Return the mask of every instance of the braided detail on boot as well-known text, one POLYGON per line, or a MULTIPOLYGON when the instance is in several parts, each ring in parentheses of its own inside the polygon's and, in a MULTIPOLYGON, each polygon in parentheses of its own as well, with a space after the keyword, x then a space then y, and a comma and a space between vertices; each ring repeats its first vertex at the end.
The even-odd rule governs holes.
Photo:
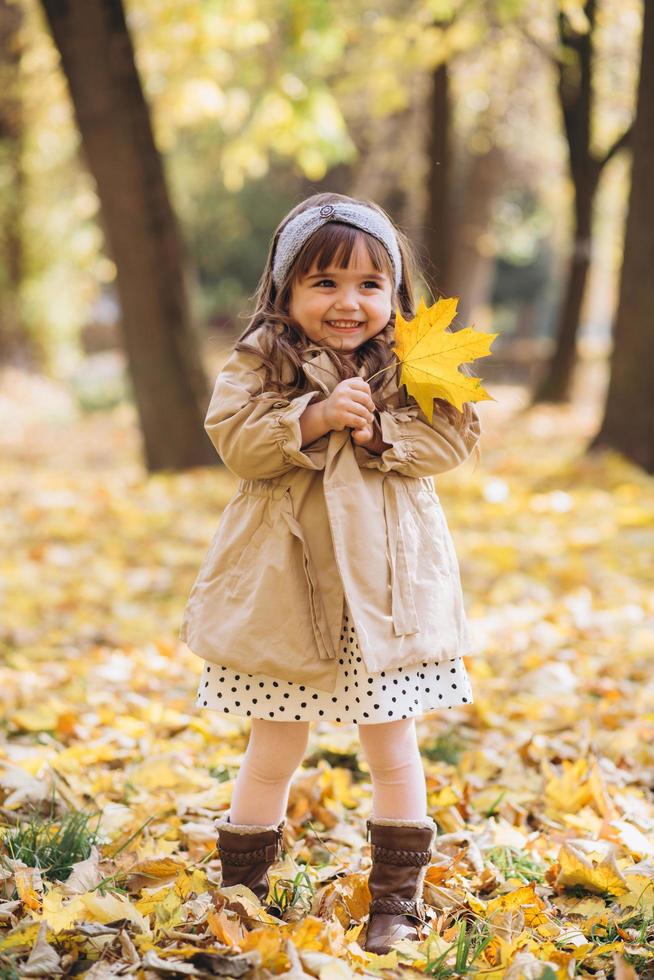
POLYGON ((259 861, 266 861, 273 862, 277 859, 278 853, 278 849, 277 844, 273 843, 259 848, 246 851, 232 851, 219 844, 217 848, 221 861, 229 864, 243 866, 253 864, 259 861))
POLYGON ((388 896, 390 897, 381 897, 373 899, 370 905, 370 914, 378 913, 382 913, 398 915, 412 915, 423 921, 425 918, 425 907, 422 899, 412 900, 388 896))
POLYGON ((419 867, 430 864, 431 859, 431 850, 419 851, 415 851, 399 849, 393 849, 372 843, 371 848, 371 853, 373 860, 388 864, 419 867))

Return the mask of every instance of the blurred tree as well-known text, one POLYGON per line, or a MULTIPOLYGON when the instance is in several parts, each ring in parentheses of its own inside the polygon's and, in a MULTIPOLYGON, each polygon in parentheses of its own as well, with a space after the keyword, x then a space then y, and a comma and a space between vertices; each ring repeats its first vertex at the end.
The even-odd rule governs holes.
MULTIPOLYGON (((331 89, 332 79, 342 73, 343 45, 357 14, 344 3, 330 7, 321 0, 305 5, 267 0, 237 5, 218 5, 188 0, 126 0, 126 16, 157 146, 164 155, 170 193, 197 275, 191 297, 198 315, 222 322, 233 319, 254 290, 272 226, 303 192, 303 184, 323 181, 330 167, 346 167, 356 152, 331 89), (223 221, 221 235, 216 234, 217 221, 223 221)), ((19 81, 28 106, 26 155, 29 211, 26 229, 28 287, 23 289, 23 312, 50 352, 53 370, 67 375, 80 358, 79 337, 102 290, 113 291, 117 270, 106 254, 96 190, 76 154, 78 136, 58 55, 42 15, 40 0, 17 0, 26 15, 25 49, 19 81)))
POLYGON ((654 473, 654 386, 652 382, 652 369, 654 362, 654 205, 651 182, 654 169, 654 3, 645 0, 640 77, 632 141, 633 151, 632 178, 625 237, 624 258, 614 333, 614 345, 605 413, 600 429, 590 446, 592 450, 603 447, 613 447, 650 473, 654 473))
MULTIPOLYGON (((558 97, 562 97, 561 73, 565 70, 566 83, 578 94, 577 117, 590 125, 590 103, 583 108, 589 79, 580 71, 588 52, 577 53, 564 44, 569 35, 582 38, 588 29, 587 0, 550 0, 545 4, 523 0, 494 0, 486 5, 463 0, 437 0, 422 4, 412 16, 420 23, 420 8, 438 16, 435 22, 422 28, 431 50, 418 46, 418 57, 411 50, 403 65, 422 65, 427 70, 432 56, 431 85, 424 103, 428 171, 426 176, 425 241, 435 267, 435 285, 442 291, 459 296, 458 320, 466 322, 490 300, 494 260, 503 259, 494 216, 513 184, 520 182, 543 198, 545 210, 565 207, 559 172, 557 134, 548 107, 549 66, 555 66, 559 76, 558 97)), ((593 198, 588 196, 587 169, 576 165, 585 155, 598 163, 593 197, 601 171, 629 139, 624 122, 633 113, 628 65, 637 12, 637 4, 604 0, 599 20, 593 31, 592 94, 596 108, 593 120, 595 143, 611 149, 598 153, 580 124, 566 131, 573 181, 579 187, 577 228, 590 227, 593 198), (615 127, 621 135, 611 141, 615 127), (621 125, 612 126, 617 116, 621 125)), ((580 317, 579 269, 571 259, 566 292, 559 320, 575 321, 575 336, 580 317)), ((550 283, 540 319, 551 322, 558 302, 559 283, 550 283)), ((552 216, 550 232, 563 245, 563 223, 552 216)))
POLYGON ((574 219, 573 244, 556 334, 556 346, 548 367, 533 396, 533 402, 566 400, 569 395, 576 354, 576 343, 585 289, 592 256, 592 228, 593 206, 599 181, 603 170, 616 153, 629 145, 632 127, 627 127, 608 149, 599 155, 592 148, 592 109, 595 96, 593 46, 596 23, 596 0, 585 0, 582 17, 578 9, 573 19, 565 6, 558 14, 560 52, 556 60, 558 71, 558 93, 569 152, 570 171, 574 189, 574 219))
POLYGON ((117 269, 117 285, 121 306, 121 325, 144 443, 145 461, 149 471, 215 464, 216 457, 202 426, 209 395, 186 297, 181 240, 169 200, 161 158, 154 142, 146 100, 143 96, 121 0, 41 0, 66 75, 88 165, 97 185, 106 237, 117 269))
POLYGON ((448 270, 451 253, 447 235, 443 234, 443 230, 452 227, 452 217, 449 205, 450 199, 452 161, 449 72, 447 62, 442 62, 432 72, 430 97, 427 109, 428 115, 429 135, 427 151, 430 166, 427 179, 428 201, 427 205, 425 243, 438 278, 443 282, 449 282, 448 270))
MULTIPOLYGON (((512 26, 517 17, 527 15, 528 0, 498 0, 484 5, 472 0, 417 0, 409 7, 390 3, 387 15, 366 43, 355 40, 347 58, 348 72, 336 88, 340 104, 344 104, 343 94, 358 77, 360 92, 364 73, 376 81, 366 102, 359 98, 360 113, 374 111, 377 131, 384 134, 388 147, 365 148, 354 166, 356 186, 373 187, 379 200, 397 202, 395 217, 405 217, 413 240, 422 243, 422 261, 430 291, 460 296, 457 320, 464 323, 478 306, 488 301, 493 272, 494 238, 489 230, 494 204, 504 191, 518 137, 524 135, 512 120, 522 112, 523 93, 533 89, 534 61, 524 56, 525 45, 512 26), (376 91, 380 66, 394 77, 387 89, 382 73, 381 94, 376 91)), ((359 136, 362 124, 344 105, 349 128, 359 136)), ((538 12, 539 21, 552 15, 538 12)))
MULTIPOLYGON (((489 23, 492 8, 460 0, 436 5, 440 15, 429 27, 439 41, 434 47, 440 58, 430 71, 428 92, 424 108, 428 134, 425 147, 427 156, 425 233, 424 240, 431 262, 431 291, 460 296, 457 319, 467 320, 475 306, 486 298, 491 270, 490 256, 479 249, 478 243, 489 223, 493 201, 501 189, 505 160, 501 147, 497 145, 475 150, 469 144, 462 155, 453 113, 452 67, 460 56, 489 44, 489 23), (463 176, 455 172, 462 156, 467 158, 463 176)), ((501 111, 502 97, 488 101, 490 108, 501 111)), ((493 86, 499 75, 491 73, 486 88, 493 86)))
POLYGON ((32 337, 22 326, 20 300, 23 271, 23 236, 24 176, 22 147, 24 126, 18 71, 21 55, 21 40, 22 10, 18 5, 7 0, 0 0, 0 362, 18 364, 35 368, 41 359, 32 337))
POLYGON ((495 329, 501 329, 503 340, 506 335, 513 340, 528 340, 547 338, 549 333, 546 312, 549 305, 549 288, 552 278, 552 254, 550 245, 543 233, 548 219, 544 212, 542 199, 524 182, 516 182, 497 204, 493 219, 500 251, 496 258, 490 300, 495 312, 495 329))
MULTIPOLYGON (((482 4, 461 1, 436 4, 440 16, 431 27, 440 30, 440 62, 433 68, 425 113, 429 122, 425 240, 435 271, 433 287, 445 294, 459 296, 457 320, 468 323, 476 311, 489 300, 494 270, 493 265, 498 243, 492 227, 493 208, 506 191, 514 164, 518 129, 507 121, 518 112, 523 92, 532 90, 537 67, 525 57, 523 42, 517 38, 514 21, 528 13, 528 0, 482 4)), ((538 19, 547 19, 547 13, 539 12, 538 19)))

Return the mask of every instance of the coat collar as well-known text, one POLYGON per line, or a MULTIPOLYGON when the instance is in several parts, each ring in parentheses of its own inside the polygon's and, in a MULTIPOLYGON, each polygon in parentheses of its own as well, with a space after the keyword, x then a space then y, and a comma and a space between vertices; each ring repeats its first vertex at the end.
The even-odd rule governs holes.
MULTIPOLYGON (((302 367, 309 384, 310 388, 322 391, 326 395, 330 395, 339 380, 331 358, 326 351, 322 350, 317 353, 311 351, 302 356, 302 367)), ((394 400, 398 392, 396 373, 389 369, 386 373, 386 380, 381 389, 382 395, 385 399, 394 400)), ((363 364, 358 373, 365 381, 368 377, 368 368, 363 364)))
MULTIPOLYGON (((317 390, 329 396, 340 380, 328 351, 324 350, 308 350, 301 354, 302 368, 307 380, 310 389, 317 390)), ((263 329, 261 327, 245 338, 246 343, 259 347, 259 338, 263 329)), ((398 391, 393 372, 387 372, 388 380, 385 390, 386 394, 398 391)), ((367 369, 364 364, 359 370, 359 376, 366 380, 368 376, 367 369)), ((283 375, 285 369, 281 369, 283 375)))
MULTIPOLYGON (((303 358, 302 368, 311 388, 320 390, 329 396, 340 379, 329 355, 325 350, 319 352, 308 352, 303 358)), ((362 377, 366 378, 366 370, 363 366, 358 373, 362 377)))

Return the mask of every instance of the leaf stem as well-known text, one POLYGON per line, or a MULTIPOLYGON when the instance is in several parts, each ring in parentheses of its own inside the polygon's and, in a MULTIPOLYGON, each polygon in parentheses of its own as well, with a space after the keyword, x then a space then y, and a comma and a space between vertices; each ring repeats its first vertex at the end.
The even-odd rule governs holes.
POLYGON ((392 368, 397 368, 397 362, 394 362, 376 372, 368 378, 366 379, 368 383, 375 377, 379 374, 392 368))

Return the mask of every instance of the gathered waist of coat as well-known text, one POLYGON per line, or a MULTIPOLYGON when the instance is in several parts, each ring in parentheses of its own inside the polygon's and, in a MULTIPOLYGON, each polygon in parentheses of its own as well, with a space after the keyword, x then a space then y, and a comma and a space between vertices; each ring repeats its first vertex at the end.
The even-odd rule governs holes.
POLYGON ((244 478, 239 481, 238 488, 238 492, 260 496, 269 497, 273 499, 281 499, 288 493, 289 489, 288 485, 277 484, 269 480, 259 479, 246 479, 244 478))
MULTIPOLYGON (((286 484, 280 484, 271 480, 261 479, 251 479, 241 478, 238 484, 238 492, 277 499, 282 499, 290 490, 290 486, 286 484)), ((431 477, 408 477, 390 473, 384 475, 382 482, 392 479, 401 481, 407 491, 414 494, 425 489, 429 491, 438 499, 438 495, 431 477)))
MULTIPOLYGON (((279 483, 275 480, 249 479, 241 478, 238 483, 239 493, 252 493, 259 497, 272 497, 278 499, 291 489, 288 483, 279 483)), ((429 490, 437 496, 438 495, 431 476, 400 476, 396 473, 385 473, 381 479, 385 480, 392 479, 401 481, 409 492, 416 493, 420 490, 429 490)), ((368 473, 374 473, 374 470, 369 470, 368 473)))

